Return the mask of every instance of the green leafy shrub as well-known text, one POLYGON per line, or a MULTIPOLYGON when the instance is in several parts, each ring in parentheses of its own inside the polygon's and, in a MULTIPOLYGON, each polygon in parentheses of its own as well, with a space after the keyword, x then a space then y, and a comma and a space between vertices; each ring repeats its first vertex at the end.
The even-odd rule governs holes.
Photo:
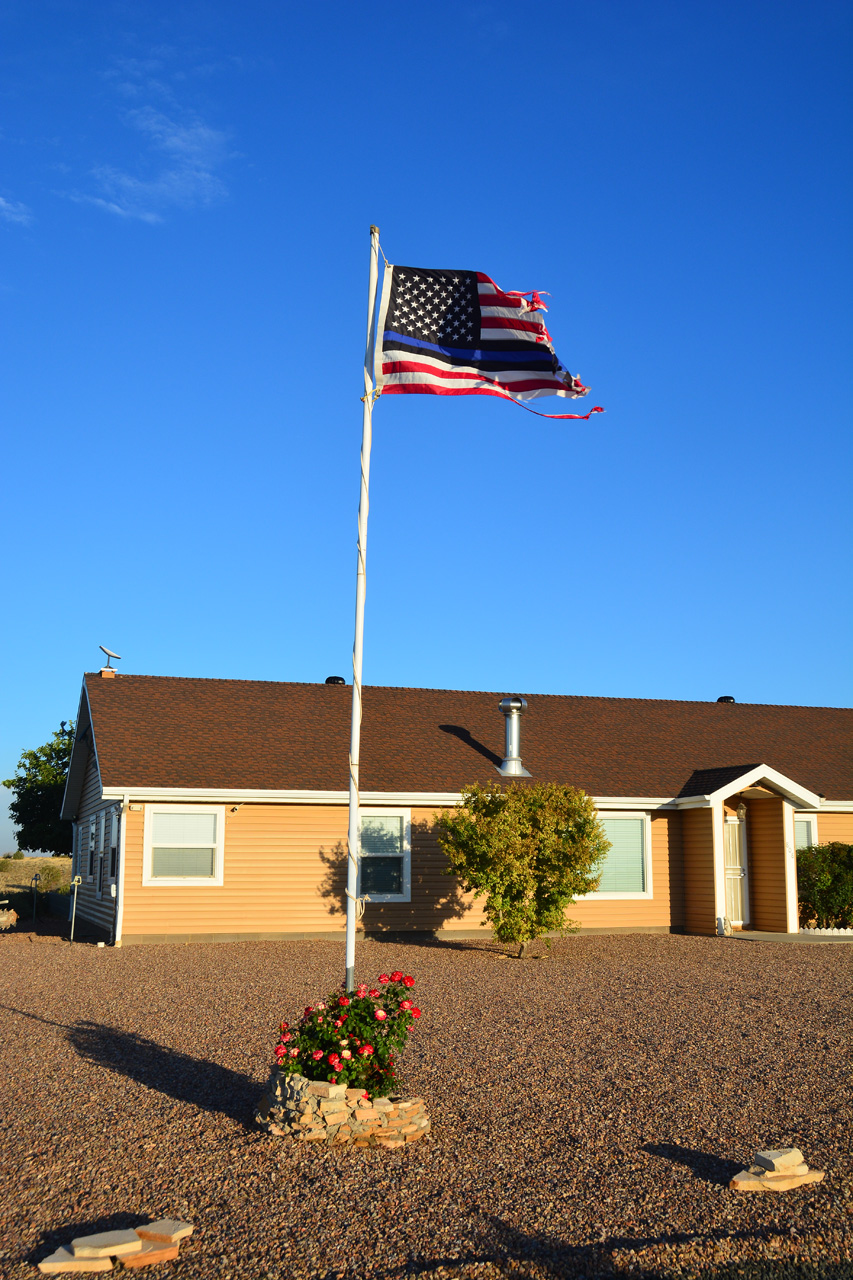
POLYGON ((42 892, 47 892, 58 889, 62 880, 62 870, 57 866, 49 863, 40 873, 41 877, 38 888, 42 892))
POLYGON ((12 854, 12 858, 17 861, 18 860, 22 860, 26 857, 23 851, 18 850, 12 854))
POLYGON ((461 804, 437 817, 438 840, 448 857, 448 872, 458 876, 465 890, 485 898, 483 908, 497 941, 519 943, 522 956, 531 941, 553 931, 567 931, 566 911, 577 896, 596 890, 600 876, 600 864, 610 847, 591 797, 570 786, 548 783, 502 787, 498 782, 485 787, 476 784, 462 788, 461 804))
POLYGON ((823 928, 853 928, 853 845, 839 842, 811 846, 797 851, 797 869, 800 925, 823 928))
POLYGON ((0 860, 0 873, 8 873, 12 868, 12 859, 8 856, 3 856, 0 860))
POLYGON ((363 1088, 372 1096, 383 1096, 395 1088, 395 1053, 405 1046, 411 1026, 422 1015, 409 994, 415 979, 397 971, 380 975, 377 986, 359 985, 354 992, 347 993, 339 989, 317 1003, 306 1008, 297 1027, 282 1021, 279 1041, 274 1050, 278 1069, 287 1074, 299 1074, 311 1080, 343 1084, 352 1088, 363 1088))

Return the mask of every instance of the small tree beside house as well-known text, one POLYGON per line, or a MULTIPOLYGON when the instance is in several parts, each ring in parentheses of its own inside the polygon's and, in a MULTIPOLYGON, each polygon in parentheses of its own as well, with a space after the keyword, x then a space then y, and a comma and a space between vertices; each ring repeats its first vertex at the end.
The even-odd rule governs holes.
POLYGON ((14 798, 9 804, 9 811, 15 825, 19 851, 40 852, 54 856, 69 855, 72 850, 72 827, 70 822, 61 820, 60 814, 74 737, 74 723, 63 721, 51 740, 38 748, 22 752, 15 777, 4 780, 0 784, 14 792, 14 798))
POLYGON ((474 785, 463 788, 461 804, 437 818, 438 840, 448 858, 448 872, 457 876, 465 890, 485 899, 483 909, 497 941, 519 944, 522 958, 533 940, 570 927, 565 914, 576 898, 597 889, 601 863, 610 847, 591 797, 570 786, 548 783, 502 785, 498 782, 486 786, 474 785))

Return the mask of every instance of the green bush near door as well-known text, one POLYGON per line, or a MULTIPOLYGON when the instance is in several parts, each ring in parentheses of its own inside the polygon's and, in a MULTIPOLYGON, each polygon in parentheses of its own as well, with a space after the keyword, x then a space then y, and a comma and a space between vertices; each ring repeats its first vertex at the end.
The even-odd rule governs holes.
POLYGON ((823 928, 853 928, 853 845, 839 842, 832 842, 827 844, 813 845, 797 851, 797 870, 800 926, 823 928))

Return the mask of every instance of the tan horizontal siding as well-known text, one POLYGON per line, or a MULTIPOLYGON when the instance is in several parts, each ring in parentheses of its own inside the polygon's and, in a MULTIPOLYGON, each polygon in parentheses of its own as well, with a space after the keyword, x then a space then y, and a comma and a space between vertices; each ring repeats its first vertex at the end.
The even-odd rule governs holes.
POLYGON ((787 904, 785 886, 785 853, 784 804, 781 798, 747 800, 747 848, 751 926, 759 931, 787 932, 787 904))
MULTIPOLYGON (((294 806, 243 804, 233 814, 226 805, 224 883, 220 886, 142 886, 144 814, 141 808, 126 814, 124 937, 166 935, 208 936, 239 933, 330 933, 345 928, 345 901, 347 809, 343 806, 294 806)), ((411 903, 367 903, 362 924, 367 930, 471 930, 484 926, 481 901, 462 893, 455 878, 444 874, 446 859, 434 834, 435 809, 412 809, 411 903)), ((680 815, 672 813, 652 819, 653 899, 645 900, 590 901, 571 907, 568 915, 586 927, 667 928, 683 923, 683 889, 680 877, 680 815)))
MULTIPOLYGON (((242 805, 235 814, 226 809, 224 886, 142 886, 143 842, 143 812, 129 812, 126 839, 126 878, 123 934, 267 932, 326 932, 345 928, 345 903, 347 811, 343 806, 242 805)), ((477 927, 482 915, 459 890, 454 879, 441 874, 445 860, 432 831, 432 810, 412 810, 412 903, 367 903, 363 924, 368 929, 435 929, 463 922, 469 927, 477 927)))
POLYGON ((839 842, 844 843, 853 843, 853 812, 849 813, 820 813, 817 818, 817 828, 818 842, 823 843, 839 842))
POLYGON ((713 819, 711 808, 687 809, 681 814, 684 879, 684 913, 685 927, 689 933, 707 935, 716 933, 714 874, 713 819))

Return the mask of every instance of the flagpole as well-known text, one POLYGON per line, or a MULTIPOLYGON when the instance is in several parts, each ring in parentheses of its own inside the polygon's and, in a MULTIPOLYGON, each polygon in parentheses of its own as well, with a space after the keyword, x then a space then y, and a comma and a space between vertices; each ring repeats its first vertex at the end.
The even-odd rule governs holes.
POLYGON ((359 831, 359 774, 362 707, 363 634, 366 587, 366 555, 369 500, 369 475, 372 434, 372 416, 374 397, 374 367, 375 323, 378 270, 379 228, 371 226, 367 336, 364 369, 363 426, 361 453, 361 482, 358 518, 357 580, 353 661, 353 676, 350 749, 349 754, 349 802, 347 848, 346 927, 346 963, 345 985, 348 992, 355 987, 355 934, 358 909, 359 831))

